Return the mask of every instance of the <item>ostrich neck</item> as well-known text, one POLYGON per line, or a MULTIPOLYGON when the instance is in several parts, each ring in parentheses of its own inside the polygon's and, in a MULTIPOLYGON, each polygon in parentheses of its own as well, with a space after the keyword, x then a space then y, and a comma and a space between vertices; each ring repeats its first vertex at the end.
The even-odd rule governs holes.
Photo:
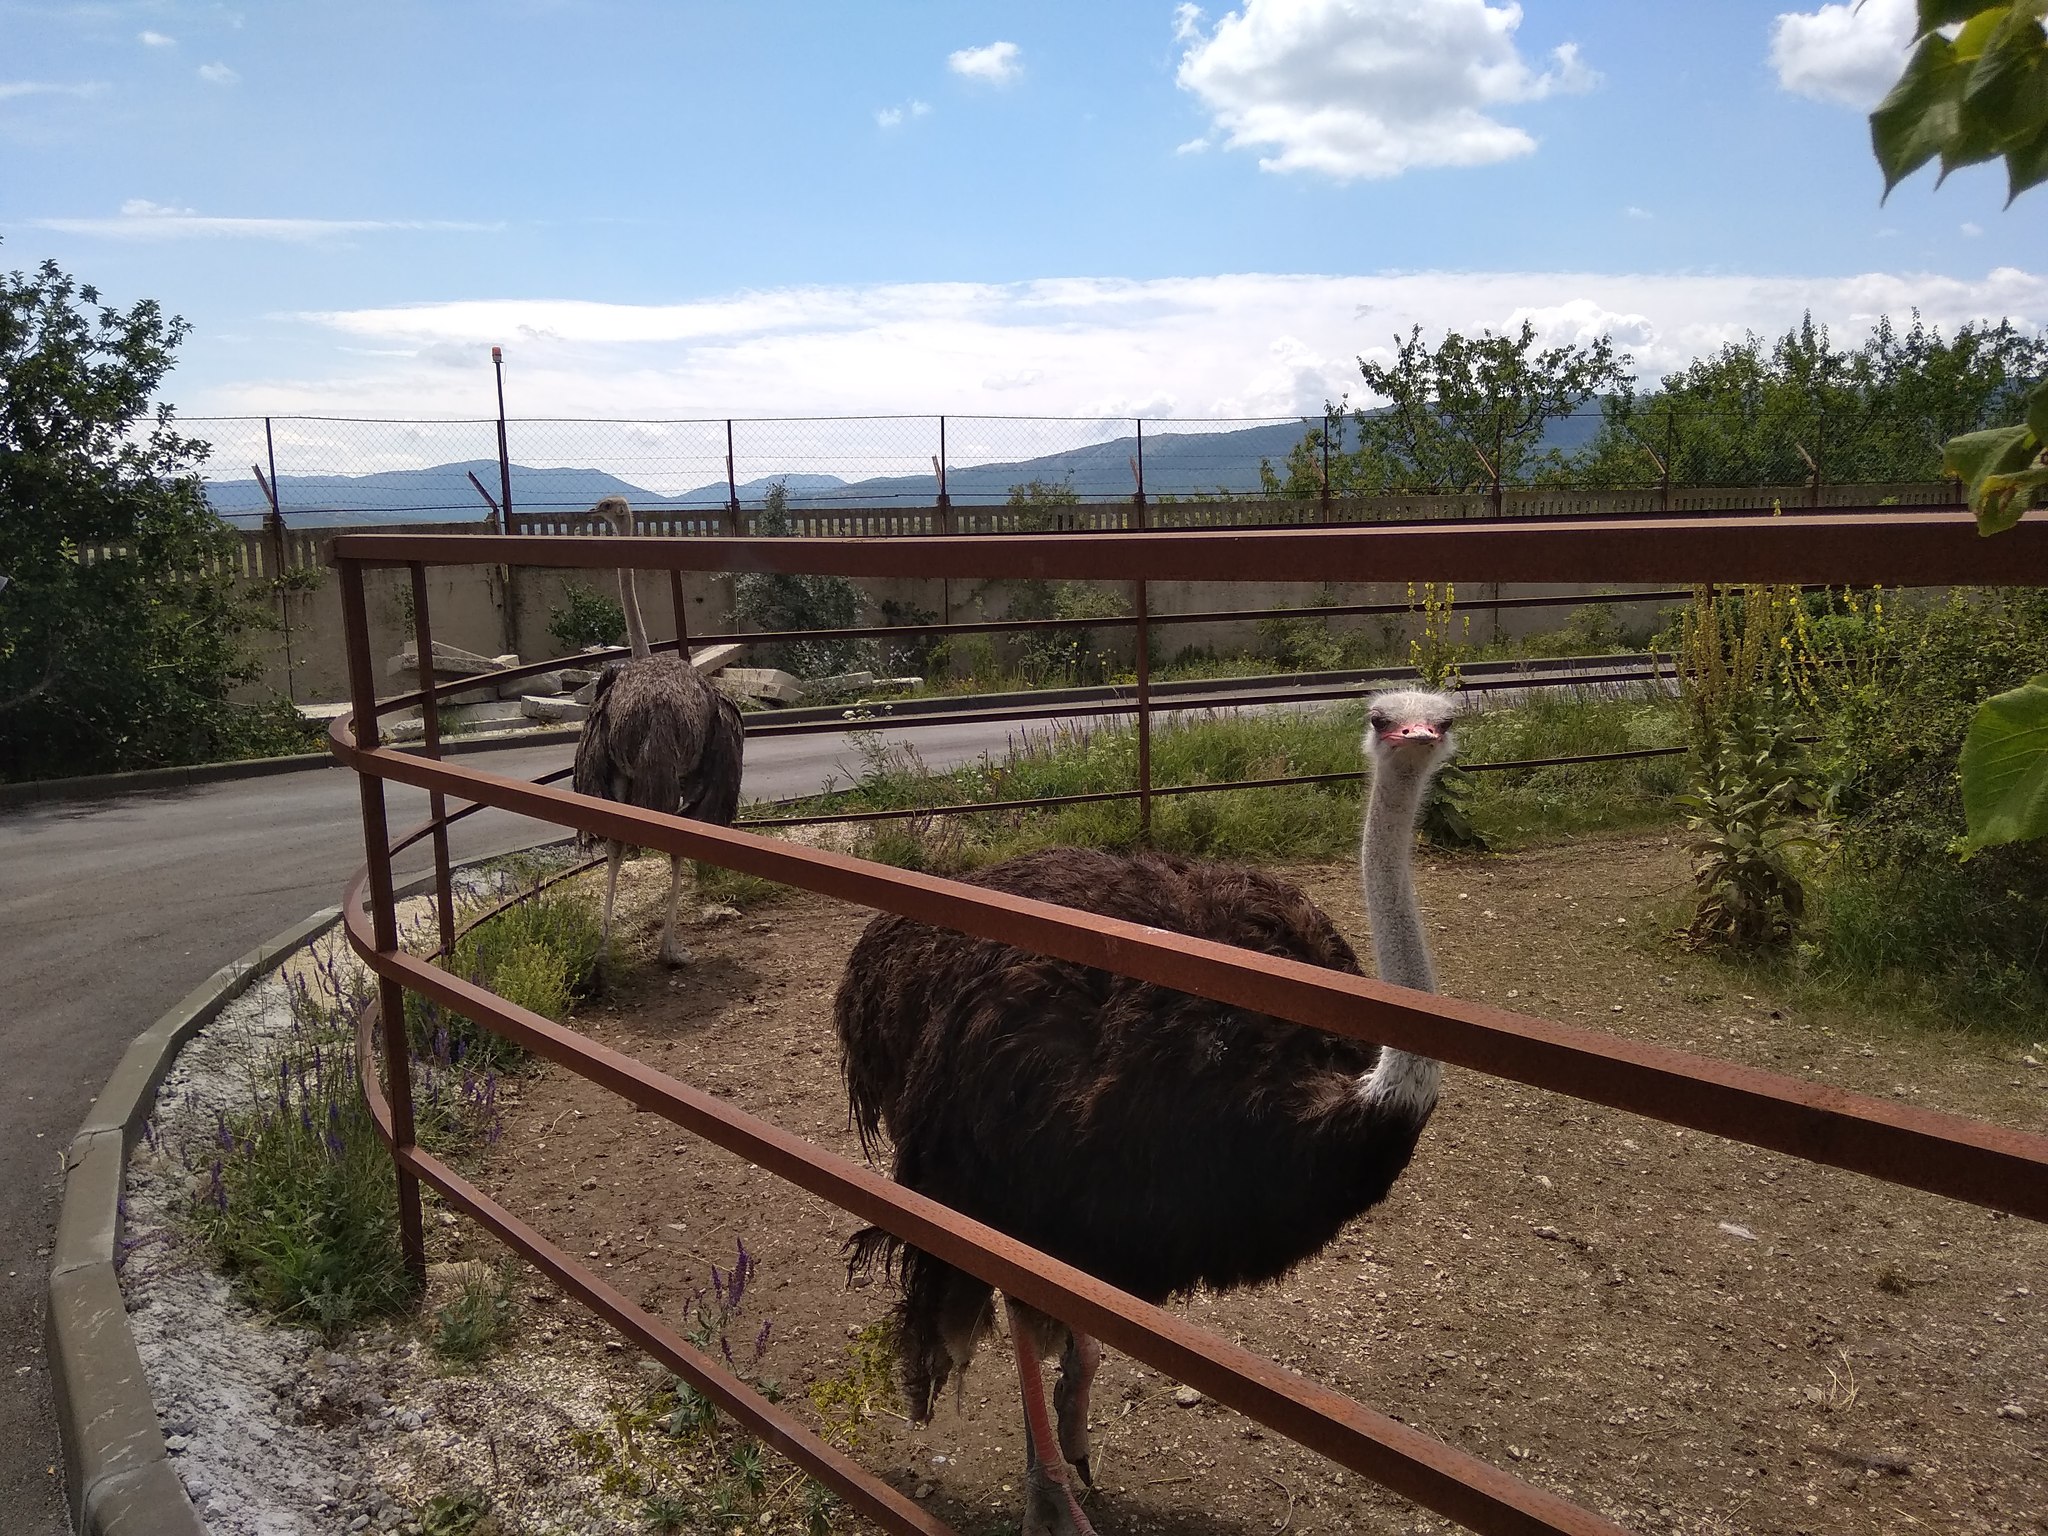
MULTIPOLYGON (((1365 901, 1380 980, 1417 990, 1436 991, 1436 978, 1413 883, 1413 849, 1416 821, 1428 776, 1398 775, 1383 766, 1375 771, 1365 822, 1361 862, 1365 901)), ((1441 1068, 1435 1060, 1385 1047, 1371 1072, 1360 1081, 1361 1098, 1368 1104, 1403 1117, 1425 1120, 1434 1106, 1441 1068)))
POLYGON ((622 568, 617 573, 629 645, 634 659, 644 658, 652 654, 639 604, 633 570, 622 568))

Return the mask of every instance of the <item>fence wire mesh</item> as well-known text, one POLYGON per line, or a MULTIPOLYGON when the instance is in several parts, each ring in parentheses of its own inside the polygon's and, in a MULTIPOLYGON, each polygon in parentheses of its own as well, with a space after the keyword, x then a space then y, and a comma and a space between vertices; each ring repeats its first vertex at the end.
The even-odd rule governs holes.
MULTIPOLYGON (((938 508, 942 492, 961 531, 991 531, 1015 520, 990 508, 1149 505, 1151 527, 1243 523, 1243 514, 1209 504, 1261 500, 1260 522, 1315 521, 1333 499, 1375 500, 1361 515, 1411 516, 1595 510, 1571 495, 1630 493, 1658 497, 1644 508, 1679 511, 1742 505, 1922 504, 1950 499, 1938 483, 1943 425, 1870 409, 1804 412, 1677 406, 1660 400, 1596 404, 1547 421, 1540 435, 1504 449, 1473 428, 1359 413, 1235 419, 955 415, 683 420, 568 419, 370 420, 286 416, 185 418, 183 429, 213 446, 204 476, 210 504, 232 522, 260 520, 269 505, 254 470, 273 480, 286 521, 296 524, 483 521, 509 491, 522 531, 548 531, 610 493, 624 495, 658 528, 710 532, 764 508, 779 486, 795 532, 925 531, 935 523, 867 530, 858 517, 877 508, 938 508)), ((1136 525, 1120 513, 1073 514, 1071 526, 1136 525)), ((1045 527, 1069 526, 1048 512, 1045 527)))

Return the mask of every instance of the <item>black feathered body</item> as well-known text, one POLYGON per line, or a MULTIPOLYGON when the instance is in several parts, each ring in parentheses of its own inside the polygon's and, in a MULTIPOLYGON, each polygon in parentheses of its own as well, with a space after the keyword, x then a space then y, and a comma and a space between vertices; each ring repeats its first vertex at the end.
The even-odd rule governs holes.
POLYGON ((743 726, 737 706, 684 661, 669 655, 640 657, 601 673, 575 756, 572 781, 575 791, 646 809, 729 825, 737 814, 741 779, 743 726))
MULTIPOLYGON (((1143 1298, 1156 1301, 1200 1285, 1220 1289, 1272 1280, 1327 1244, 1347 1221, 1383 1198, 1410 1158, 1422 1126, 1368 1107, 1358 1088, 1379 1057, 1376 1046, 1172 990, 886 915, 871 922, 849 959, 834 1007, 855 1123, 870 1150, 887 1131, 897 1180, 1143 1298)), ((971 883, 1356 974, 1357 956, 1321 910, 1291 884, 1243 867, 1061 847, 986 870, 971 883)), ((961 1354, 946 1342, 987 1312, 988 1286, 906 1247, 898 1334, 913 1411, 922 1417, 961 1354)), ((893 1245, 874 1230, 856 1240, 857 1258, 893 1245)))

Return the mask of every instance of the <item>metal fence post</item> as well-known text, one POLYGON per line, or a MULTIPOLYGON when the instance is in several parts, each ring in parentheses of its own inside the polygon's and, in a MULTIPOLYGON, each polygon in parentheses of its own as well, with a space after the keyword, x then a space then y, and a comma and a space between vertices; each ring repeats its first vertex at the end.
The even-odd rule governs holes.
POLYGON ((287 699, 296 703, 290 605, 290 590, 286 582, 288 554, 275 459, 272 418, 264 416, 268 476, 258 475, 267 503, 265 521, 271 564, 272 589, 276 598, 285 662, 287 699))
POLYGON ((1320 454, 1319 519, 1326 525, 1332 521, 1332 500, 1330 482, 1330 442, 1333 413, 1326 410, 1321 437, 1320 454))
POLYGON ((1133 526, 1140 531, 1148 528, 1147 503, 1144 479, 1144 447, 1142 418, 1135 418, 1136 450, 1132 460, 1135 488, 1133 496, 1133 526))
MULTIPOLYGON (((374 670, 361 565, 344 559, 338 569, 352 701, 351 731, 359 749, 378 746, 374 670)), ((380 953, 395 953, 399 950, 383 781, 375 774, 357 773, 363 818, 367 885, 372 913, 374 943, 380 953)), ((394 1149, 410 1150, 416 1143, 402 985, 387 977, 379 977, 378 998, 394 1149)), ((415 1283, 424 1282, 426 1264, 418 1177, 394 1157, 403 1255, 415 1283)))
MULTIPOLYGON (((423 752, 429 758, 438 758, 441 753, 428 596, 425 567, 418 561, 410 565, 414 620, 414 635, 418 660, 417 673, 422 694, 423 752)), ((432 839, 434 848, 438 921, 442 956, 452 955, 455 939, 451 875, 445 799, 440 790, 430 791, 430 816, 435 824, 432 839)))
POLYGON ((508 437, 503 385, 503 362, 501 346, 493 345, 491 352, 496 382, 497 406, 496 432, 500 475, 500 507, 504 516, 506 534, 515 532, 512 519, 513 507, 508 437))
POLYGON ((733 423, 731 419, 725 421, 727 442, 726 463, 728 486, 728 500, 726 512, 727 531, 730 537, 744 537, 740 499, 737 490, 733 423))

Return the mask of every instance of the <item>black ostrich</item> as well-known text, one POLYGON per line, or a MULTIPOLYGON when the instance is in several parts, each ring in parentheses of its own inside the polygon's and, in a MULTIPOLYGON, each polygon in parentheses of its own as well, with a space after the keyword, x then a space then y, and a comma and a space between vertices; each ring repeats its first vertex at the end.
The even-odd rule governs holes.
MULTIPOLYGON (((737 706, 698 673, 687 654, 653 656, 630 569, 616 573, 632 658, 601 672, 574 756, 572 786, 577 793, 729 826, 737 814, 743 763, 743 722, 737 706)), ((675 940, 682 860, 671 854, 671 882, 660 957, 670 965, 686 964, 690 956, 675 940)), ((604 839, 609 859, 599 958, 608 957, 617 881, 626 845, 604 839)), ((607 496, 592 508, 593 515, 609 518, 622 538, 634 533, 634 514, 624 497, 607 496)))
MULTIPOLYGON (((886 1130, 896 1180, 1151 1302, 1203 1286, 1218 1290, 1270 1281, 1324 1247, 1350 1219, 1382 1200, 1407 1163, 1437 1100, 1437 1062, 886 914, 871 922, 851 954, 834 1003, 845 1077, 862 1145, 872 1153, 886 1130)), ((1359 974, 1354 950, 1299 889, 1254 869, 1059 847, 1010 861, 975 878, 985 887, 1359 974)), ((1360 862, 1380 978, 1425 991, 1436 985, 1411 881, 1415 822, 1426 783, 1450 753, 1453 704, 1441 695, 1406 691, 1373 699, 1365 745, 1374 769, 1360 862)), ((1093 1536, 1068 1473, 1090 1480, 1086 1405, 1100 1346, 1028 1307, 1006 1298, 1025 1405, 1028 1455, 1025 1536, 1093 1536), (1038 1356, 1062 1351, 1053 1425, 1047 1414, 1038 1356)), ((872 1227, 850 1244, 852 1266, 894 1257, 903 1288, 894 1331, 910 1412, 920 1423, 993 1323, 991 1286, 872 1227)))

